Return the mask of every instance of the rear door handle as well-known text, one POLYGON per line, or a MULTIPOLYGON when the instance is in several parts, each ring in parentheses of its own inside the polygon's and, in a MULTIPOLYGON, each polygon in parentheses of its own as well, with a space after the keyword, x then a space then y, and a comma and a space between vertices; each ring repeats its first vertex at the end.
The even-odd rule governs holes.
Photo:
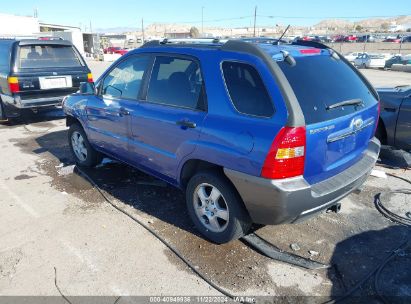
POLYGON ((186 120, 179 120, 181 121, 177 121, 176 124, 184 128, 196 128, 196 123, 186 120))
POLYGON ((123 107, 122 106, 119 110, 119 115, 122 116, 126 116, 130 115, 130 112, 128 110, 123 107))

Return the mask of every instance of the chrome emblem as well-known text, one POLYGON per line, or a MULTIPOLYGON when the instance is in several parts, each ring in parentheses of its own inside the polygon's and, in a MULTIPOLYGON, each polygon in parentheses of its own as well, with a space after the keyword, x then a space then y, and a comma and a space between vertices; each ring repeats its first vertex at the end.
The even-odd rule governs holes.
POLYGON ((364 123, 362 119, 360 118, 356 119, 353 122, 353 126, 355 130, 358 130, 362 128, 364 123))

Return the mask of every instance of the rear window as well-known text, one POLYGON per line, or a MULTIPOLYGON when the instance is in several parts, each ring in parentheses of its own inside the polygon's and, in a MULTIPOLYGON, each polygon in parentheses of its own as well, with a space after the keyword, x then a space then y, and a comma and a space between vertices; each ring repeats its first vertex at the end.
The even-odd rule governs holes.
POLYGON ((261 117, 271 117, 274 113, 273 105, 269 95, 257 70, 252 66, 248 64, 237 62, 231 62, 225 61, 222 65, 223 72, 226 85, 231 99, 234 106, 238 112, 249 115, 261 117))
POLYGON ((49 45, 31 45, 27 46, 21 46, 19 52, 19 67, 23 69, 28 68, 44 68, 77 67, 82 65, 80 59, 71 46, 49 45))
POLYGON ((337 60, 330 56, 307 56, 296 58, 297 65, 291 66, 285 62, 277 62, 287 78, 301 106, 307 124, 311 124, 334 119, 346 115, 359 111, 365 107, 369 107, 377 102, 375 98, 366 85, 353 69, 341 60, 337 60), (362 99, 364 106, 345 106, 327 110, 327 106, 353 99, 362 99))

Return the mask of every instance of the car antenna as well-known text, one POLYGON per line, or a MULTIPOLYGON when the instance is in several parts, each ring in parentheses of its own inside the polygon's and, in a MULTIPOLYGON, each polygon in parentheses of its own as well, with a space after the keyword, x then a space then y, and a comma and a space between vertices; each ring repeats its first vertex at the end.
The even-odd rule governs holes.
POLYGON ((277 42, 272 43, 275 45, 279 45, 281 40, 287 32, 291 26, 290 24, 289 24, 280 37, 277 41, 277 42))

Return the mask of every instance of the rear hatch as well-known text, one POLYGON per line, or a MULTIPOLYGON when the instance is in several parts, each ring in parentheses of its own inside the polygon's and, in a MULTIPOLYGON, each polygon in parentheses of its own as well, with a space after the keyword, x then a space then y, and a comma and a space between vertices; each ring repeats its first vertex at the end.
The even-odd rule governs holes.
POLYGON ((319 52, 300 51, 308 55, 295 56, 296 63, 294 67, 282 60, 278 63, 292 87, 304 114, 306 125, 306 153, 304 177, 309 183, 314 184, 338 174, 358 161, 374 134, 376 123, 378 119, 378 98, 357 73, 355 69, 340 59, 335 59, 328 50, 321 50, 313 49, 319 52))
POLYGON ((17 48, 16 61, 16 72, 12 76, 18 77, 18 81, 20 90, 19 94, 22 99, 45 98, 63 96, 70 94, 78 90, 81 82, 87 82, 89 70, 78 52, 72 45, 48 44, 41 43, 37 44, 22 44, 17 48))

